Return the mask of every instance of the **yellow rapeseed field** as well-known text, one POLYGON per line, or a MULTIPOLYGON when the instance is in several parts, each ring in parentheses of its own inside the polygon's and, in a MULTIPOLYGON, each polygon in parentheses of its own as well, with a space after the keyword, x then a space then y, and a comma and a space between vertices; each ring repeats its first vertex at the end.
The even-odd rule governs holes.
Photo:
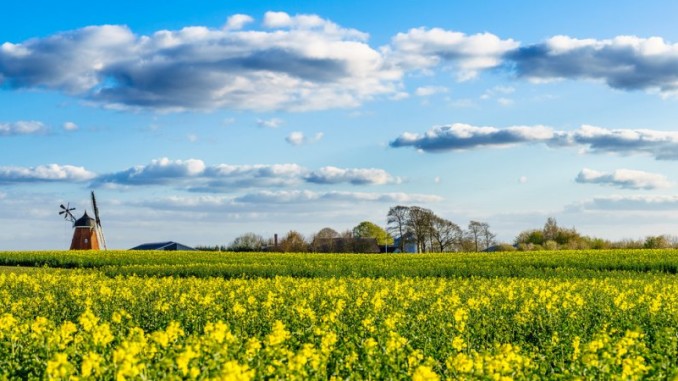
POLYGON ((501 380, 538 379, 675 379, 678 374, 678 278, 673 274, 638 273, 634 276, 556 277, 393 277, 383 278, 343 276, 310 278, 282 277, 244 279, 119 276, 111 277, 98 270, 63 270, 37 269, 31 272, 0 272, 0 379, 118 379, 211 379, 234 380, 269 379, 401 379, 424 380, 455 379, 501 380))

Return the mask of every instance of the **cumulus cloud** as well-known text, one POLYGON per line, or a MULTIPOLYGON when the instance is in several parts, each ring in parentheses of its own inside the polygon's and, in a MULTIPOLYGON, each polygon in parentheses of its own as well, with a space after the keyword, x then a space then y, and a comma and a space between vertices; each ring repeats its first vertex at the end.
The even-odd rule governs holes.
POLYGON ((484 147, 502 147, 519 144, 538 143, 543 143, 553 147, 581 147, 591 153, 609 153, 623 155, 645 154, 653 157, 658 160, 678 160, 678 132, 643 129, 608 129, 583 124, 579 129, 570 131, 560 131, 544 126, 518 126, 503 128, 473 126, 466 124, 457 123, 452 125, 436 126, 423 134, 405 132, 389 144, 392 148, 413 147, 423 151, 430 152, 456 151, 484 147))
POLYGON ((312 172, 305 177, 306 181, 313 183, 322 184, 350 183, 355 185, 374 184, 385 184, 397 181, 389 173, 382 169, 370 168, 353 168, 349 169, 339 168, 331 166, 327 166, 312 172))
POLYGON ((429 70, 440 65, 454 67, 457 71, 457 78, 462 81, 476 77, 479 71, 497 67, 502 64, 503 56, 518 47, 519 43, 511 39, 504 40, 491 33, 484 33, 472 35, 436 28, 414 28, 405 33, 399 33, 392 39, 390 47, 386 49, 389 58, 394 64, 407 70, 429 70))
MULTIPOLYGON (((193 26, 175 30, 160 30, 148 35, 138 35, 124 25, 97 25, 19 42, 5 42, 0 45, 0 85, 4 88, 33 88, 58 90, 114 109, 149 109, 165 111, 227 109, 304 111, 357 106, 376 97, 383 96, 398 99, 407 94, 399 91, 405 73, 415 71, 452 70, 460 81, 471 79, 483 71, 500 69, 525 79, 539 81, 564 79, 601 81, 614 88, 625 90, 648 90, 671 96, 678 91, 678 45, 656 37, 618 36, 611 39, 578 39, 567 36, 555 36, 539 43, 524 45, 510 38, 503 39, 491 33, 468 34, 439 28, 417 28, 396 34, 386 46, 378 47, 369 46, 367 33, 338 25, 317 15, 308 14, 292 15, 282 12, 266 12, 259 29, 242 29, 254 21, 250 15, 236 14, 229 17, 223 28, 193 26)), ((500 103, 506 104, 509 100, 501 97, 500 103)), ((433 90, 422 88, 419 93, 433 90)))
POLYGON ((285 139, 289 144, 297 146, 307 144, 315 143, 322 139, 324 135, 322 132, 316 133, 313 137, 309 137, 305 135, 301 132, 296 131, 290 133, 285 139))
POLYGON ((243 14, 236 14, 228 17, 226 24, 224 25, 224 29, 229 30, 238 30, 242 29, 245 25, 250 23, 254 21, 254 20, 251 16, 243 14))
POLYGON ((211 192, 218 192, 227 191, 233 188, 263 186, 278 187, 296 185, 301 183, 330 184, 344 183, 358 185, 364 185, 371 184, 378 185, 396 181, 396 179, 385 171, 380 169, 344 169, 333 167, 326 167, 313 171, 297 164, 245 165, 220 164, 208 166, 201 160, 194 159, 184 160, 171 160, 167 158, 153 160, 150 164, 132 167, 126 170, 99 176, 93 182, 93 186, 127 186, 157 184, 169 184, 192 191, 211 192))
POLYGON ((400 70, 385 64, 382 54, 365 43, 367 35, 356 30, 344 28, 314 15, 291 15, 268 12, 263 25, 274 30, 233 30, 244 25, 249 19, 243 15, 233 15, 223 30, 199 26, 188 27, 178 30, 161 30, 149 35, 137 35, 125 26, 111 25, 93 26, 17 43, 6 42, 0 46, 0 85, 11 88, 46 88, 67 92, 109 107, 166 110, 185 110, 225 108, 257 110, 310 110, 356 106, 376 96, 393 93, 402 74, 400 70))
POLYGON ((639 154, 648 154, 659 160, 678 160, 678 131, 661 131, 645 129, 608 129, 583 124, 577 131, 559 133, 559 139, 553 144, 578 145, 586 147, 589 151, 597 153, 615 153, 624 155, 639 154))
POLYGON ((96 174, 87 170, 83 167, 68 165, 51 164, 32 167, 4 166, 0 166, 0 184, 11 184, 41 182, 82 182, 94 179, 96 174))
POLYGON ((435 126, 424 134, 418 134, 406 132, 390 143, 391 147, 404 147, 411 146, 426 151, 434 152, 438 151, 463 150, 486 146, 491 146, 495 147, 530 142, 548 141, 554 138, 554 131, 550 128, 542 126, 517 126, 501 129, 493 127, 479 127, 460 123, 456 123, 451 125, 435 126))
POLYGON ((672 186, 671 182, 664 175, 635 170, 625 169, 618 169, 611 173, 606 173, 584 168, 580 172, 576 178, 576 182, 581 183, 608 185, 629 189, 643 189, 650 190, 662 188, 667 188, 672 186))
MULTIPOLYGON (((47 128, 42 122, 36 121, 16 121, 18 122, 6 123, 0 123, 0 136, 9 136, 24 135, 39 134, 47 132, 47 128)), ((2 79, 0 75, 0 84, 2 79)))
POLYGON ((518 76, 524 78, 538 81, 564 79, 588 79, 601 81, 613 88, 624 90, 652 90, 667 94, 677 93, 678 87, 678 44, 671 44, 658 37, 642 38, 634 36, 618 36, 614 38, 601 40, 591 39, 578 39, 562 35, 553 37, 542 43, 521 47, 507 54, 506 58, 512 63, 518 76))

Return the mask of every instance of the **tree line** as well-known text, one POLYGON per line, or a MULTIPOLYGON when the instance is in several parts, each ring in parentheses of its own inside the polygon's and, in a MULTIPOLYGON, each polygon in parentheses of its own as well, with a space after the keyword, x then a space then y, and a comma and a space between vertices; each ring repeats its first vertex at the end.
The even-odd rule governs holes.
POLYGON ((370 221, 363 221, 351 229, 340 233, 329 226, 307 237, 295 230, 291 230, 277 241, 275 237, 265 238, 258 234, 250 232, 238 236, 227 246, 197 246, 198 250, 212 250, 245 252, 250 251, 311 252, 419 252, 435 252, 480 251, 486 250, 495 244, 495 234, 491 232, 489 224, 471 220, 465 230, 455 223, 437 215, 432 210, 416 206, 403 206, 399 205, 389 209, 387 216, 387 225, 385 229, 370 221))
POLYGON ((678 248, 678 238, 665 235, 650 236, 637 240, 612 241, 580 234, 574 227, 570 228, 559 226, 555 218, 549 216, 542 228, 530 229, 520 232, 511 243, 497 243, 495 234, 491 231, 488 223, 471 220, 465 229, 453 222, 435 214, 432 210, 417 206, 405 206, 399 205, 390 208, 387 214, 387 223, 385 229, 370 221, 363 221, 351 229, 339 232, 329 227, 324 228, 307 237, 293 229, 283 236, 266 238, 256 233, 245 233, 235 238, 229 245, 215 246, 197 246, 198 250, 210 250, 246 252, 252 251, 308 252, 361 253, 394 252, 453 252, 571 250, 633 248, 678 248))

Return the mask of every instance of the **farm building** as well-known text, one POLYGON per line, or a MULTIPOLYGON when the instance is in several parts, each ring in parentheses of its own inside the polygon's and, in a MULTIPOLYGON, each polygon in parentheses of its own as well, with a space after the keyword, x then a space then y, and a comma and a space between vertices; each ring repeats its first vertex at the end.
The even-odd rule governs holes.
POLYGON ((129 250, 153 250, 176 251, 194 251, 197 249, 175 242, 171 241, 167 241, 167 242, 147 243, 136 246, 129 250))

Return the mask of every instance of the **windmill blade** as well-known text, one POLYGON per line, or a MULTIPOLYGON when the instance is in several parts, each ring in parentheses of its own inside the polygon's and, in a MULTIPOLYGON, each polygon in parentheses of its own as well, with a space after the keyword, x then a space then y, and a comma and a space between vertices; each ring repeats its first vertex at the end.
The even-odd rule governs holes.
POLYGON ((92 208, 95 216, 95 220, 98 226, 99 224, 100 226, 100 221, 97 204, 96 205, 96 200, 95 195, 93 191, 91 191, 91 198, 92 208))
POLYGON ((95 217, 95 221, 97 226, 97 231, 99 235, 100 241, 105 251, 106 250, 107 250, 105 239, 103 232, 103 228, 102 228, 99 214, 98 207, 96 201, 95 195, 93 191, 91 191, 91 195, 92 207, 95 217))
POLYGON ((65 207, 62 203, 60 207, 62 210, 57 214, 65 216, 64 217, 64 219, 69 220, 73 223, 76 219, 71 212, 71 211, 76 209, 77 208, 72 208, 70 207, 70 203, 68 203, 65 207))

